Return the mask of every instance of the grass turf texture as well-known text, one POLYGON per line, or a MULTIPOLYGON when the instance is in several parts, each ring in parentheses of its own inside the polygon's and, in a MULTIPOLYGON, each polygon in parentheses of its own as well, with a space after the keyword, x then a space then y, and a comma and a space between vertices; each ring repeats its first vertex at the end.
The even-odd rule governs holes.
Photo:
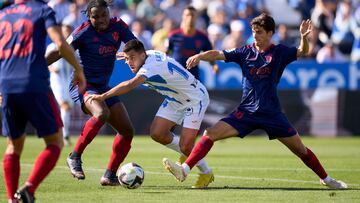
MULTIPOLYGON (((164 156, 177 161, 178 155, 169 149, 153 141, 147 136, 138 136, 134 138, 131 151, 123 164, 130 162, 136 162, 145 169, 145 181, 140 189, 130 190, 119 187, 102 187, 99 183, 100 178, 103 174, 110 156, 113 136, 98 136, 87 148, 83 156, 83 166, 86 176, 85 181, 78 181, 72 177, 66 165, 65 158, 71 151, 73 147, 65 147, 58 162, 56 167, 40 186, 36 194, 37 202, 190 202, 310 202, 360 202, 360 137, 331 138, 321 139, 307 137, 303 138, 304 143, 316 154, 327 171, 332 177, 345 181, 351 189, 342 191, 336 190, 330 190, 320 185, 317 176, 309 169, 284 146, 277 141, 268 141, 266 137, 250 137, 243 139, 233 138, 217 142, 206 158, 215 173, 215 180, 207 190, 196 190, 190 188, 196 179, 197 168, 195 167, 185 182, 179 184, 163 167, 161 161, 164 156)), ((43 141, 28 135, 21 160, 21 171, 20 186, 24 183, 30 172, 35 158, 44 146, 43 141)), ((0 202, 6 202, 6 193, 4 180, 0 186, 0 202)), ((7 140, 3 137, 0 141, 0 151, 4 152, 7 140)), ((74 143, 76 137, 72 137, 74 143)), ((0 177, 3 179, 3 172, 0 177)))

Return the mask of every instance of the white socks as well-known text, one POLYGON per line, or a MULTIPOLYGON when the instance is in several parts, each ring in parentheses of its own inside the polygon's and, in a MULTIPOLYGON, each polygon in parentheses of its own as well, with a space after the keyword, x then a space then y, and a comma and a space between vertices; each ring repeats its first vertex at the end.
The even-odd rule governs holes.
POLYGON ((329 183, 332 179, 329 175, 327 177, 322 180, 326 183, 329 183))
POLYGON ((181 154, 182 156, 183 154, 180 149, 179 142, 180 141, 179 137, 175 135, 172 132, 173 137, 172 142, 166 145, 165 146, 181 154))
MULTIPOLYGON (((172 132, 173 138, 172 142, 166 145, 165 146, 185 156, 181 151, 180 149, 180 145, 179 144, 180 140, 179 136, 177 136, 173 133, 172 132)), ((206 174, 210 173, 211 171, 207 163, 204 159, 201 159, 196 165, 198 169, 199 169, 201 173, 206 174)), ((186 165, 189 169, 190 172, 190 170, 189 166, 186 165)))
POLYGON ((182 166, 183 170, 184 168, 185 175, 188 175, 190 172, 190 167, 185 163, 183 163, 182 166))
POLYGON ((206 161, 203 159, 201 159, 196 165, 198 169, 199 169, 202 174, 208 174, 212 171, 211 170, 208 165, 206 161))
POLYGON ((69 131, 70 125, 70 121, 71 111, 69 110, 64 110, 62 107, 61 109, 61 118, 63 122, 64 127, 63 128, 63 136, 64 138, 69 137, 70 132, 69 131))

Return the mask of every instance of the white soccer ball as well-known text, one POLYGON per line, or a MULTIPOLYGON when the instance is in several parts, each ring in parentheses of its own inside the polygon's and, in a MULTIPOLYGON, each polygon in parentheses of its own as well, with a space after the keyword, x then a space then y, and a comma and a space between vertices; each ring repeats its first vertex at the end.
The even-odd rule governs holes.
POLYGON ((135 163, 129 163, 124 165, 118 170, 117 174, 120 184, 124 187, 128 189, 135 189, 139 187, 140 187, 144 180, 144 171, 141 166, 135 163))

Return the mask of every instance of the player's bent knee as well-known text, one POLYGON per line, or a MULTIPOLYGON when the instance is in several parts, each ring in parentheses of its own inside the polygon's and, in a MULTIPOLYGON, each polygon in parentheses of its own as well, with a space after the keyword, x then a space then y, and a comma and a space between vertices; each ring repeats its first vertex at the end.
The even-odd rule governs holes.
POLYGON ((46 145, 55 145, 59 147, 61 149, 63 148, 64 144, 62 133, 60 130, 62 129, 60 127, 59 131, 53 134, 46 136, 43 137, 46 145))
POLYGON ((108 119, 110 115, 110 111, 107 109, 102 109, 101 111, 93 113, 93 116, 100 120, 104 122, 108 119))
POLYGON ((151 132, 150 135, 151 137, 154 141, 164 145, 171 143, 171 140, 165 137, 164 134, 151 132))
POLYGON ((182 153, 186 155, 190 155, 191 152, 193 147, 189 145, 183 145, 179 147, 181 148, 180 149, 182 153))
POLYGON ((219 134, 217 130, 213 128, 207 128, 204 133, 204 135, 208 137, 213 141, 217 141, 219 138, 218 134, 219 134))
POLYGON ((129 126, 125 128, 120 128, 122 129, 118 131, 122 136, 131 138, 133 137, 135 132, 133 127, 129 126))

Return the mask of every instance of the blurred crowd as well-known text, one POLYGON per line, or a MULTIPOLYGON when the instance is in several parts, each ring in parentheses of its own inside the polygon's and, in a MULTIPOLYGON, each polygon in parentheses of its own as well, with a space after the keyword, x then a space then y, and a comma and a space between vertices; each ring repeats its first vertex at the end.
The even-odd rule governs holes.
MULTIPOLYGON (((252 43, 253 41, 251 33, 250 20, 261 13, 266 12, 274 16, 275 12, 285 12, 297 14, 301 17, 298 22, 287 24, 281 23, 281 19, 275 19, 278 24, 276 32, 272 37, 275 44, 280 43, 290 46, 299 46, 299 34, 298 29, 302 19, 311 19, 313 23, 313 31, 310 37, 310 58, 316 59, 319 63, 352 61, 356 62, 360 61, 360 0, 112 0, 110 9, 111 15, 119 17, 129 25, 132 31, 144 44, 146 49, 154 49, 166 51, 168 33, 180 26, 183 9, 190 4, 197 9, 198 13, 196 28, 207 34, 215 50, 229 49, 252 43), (287 4, 289 10, 271 10, 267 7, 272 4, 287 4)), ((83 12, 86 8, 87 0, 50 0, 49 5, 57 12, 57 20, 64 25, 75 28, 88 19, 83 12)))

